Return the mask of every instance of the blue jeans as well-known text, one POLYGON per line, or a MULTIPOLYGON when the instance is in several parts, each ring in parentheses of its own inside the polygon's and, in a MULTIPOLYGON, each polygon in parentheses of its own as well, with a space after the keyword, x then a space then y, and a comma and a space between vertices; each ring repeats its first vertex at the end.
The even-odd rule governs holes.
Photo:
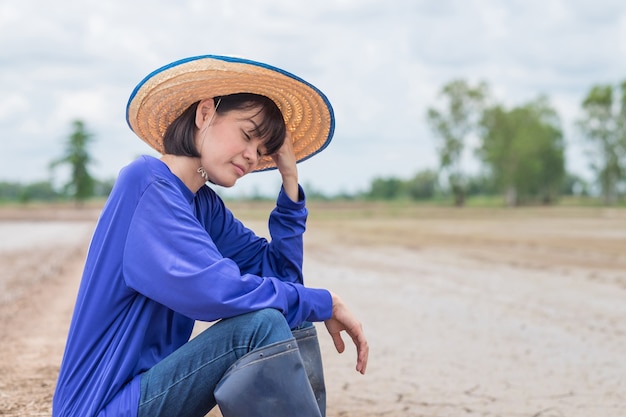
POLYGON ((141 378, 141 393, 138 413, 138 417, 174 416, 185 417, 204 417, 216 404, 213 391, 228 368, 241 357, 253 350, 274 343, 288 340, 294 337, 283 315, 275 309, 266 309, 219 321, 191 340, 143 374, 141 378))

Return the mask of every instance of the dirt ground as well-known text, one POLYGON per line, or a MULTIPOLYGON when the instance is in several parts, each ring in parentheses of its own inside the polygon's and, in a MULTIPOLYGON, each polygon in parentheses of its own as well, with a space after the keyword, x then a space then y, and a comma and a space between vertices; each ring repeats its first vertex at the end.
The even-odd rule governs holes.
MULTIPOLYGON (((371 350, 367 375, 356 373, 354 349, 337 355, 323 326, 319 326, 327 384, 329 417, 409 416, 610 417, 626 416, 626 210, 586 208, 487 209, 446 209, 422 208, 393 210, 376 206, 312 207, 306 239, 305 276, 309 286, 329 288, 342 295, 364 323, 371 350)), ((86 249, 98 210, 4 210, 0 210, 0 371, 0 416, 50 416, 50 403, 86 249)), ((265 234, 265 226, 257 212, 245 206, 235 210, 260 234, 265 234)))

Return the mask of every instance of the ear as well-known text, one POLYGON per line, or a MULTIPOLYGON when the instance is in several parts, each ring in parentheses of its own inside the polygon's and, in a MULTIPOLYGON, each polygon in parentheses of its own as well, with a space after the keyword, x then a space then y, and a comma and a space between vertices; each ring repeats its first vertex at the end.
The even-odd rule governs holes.
POLYGON ((199 129, 207 122, 210 120, 215 112, 214 100, 211 98, 200 101, 196 110, 196 115, 195 119, 196 127, 199 129))

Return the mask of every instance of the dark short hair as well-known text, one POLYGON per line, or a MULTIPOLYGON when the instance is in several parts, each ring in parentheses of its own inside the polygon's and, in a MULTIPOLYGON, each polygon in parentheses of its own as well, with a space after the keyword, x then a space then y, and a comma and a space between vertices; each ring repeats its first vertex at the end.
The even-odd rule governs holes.
MULTIPOLYGON (((237 93, 229 95, 215 97, 214 102, 217 107, 217 114, 221 115, 234 110, 246 110, 259 109, 255 115, 261 115, 261 123, 255 126, 253 134, 264 141, 267 154, 273 154, 281 147, 284 142, 286 131, 284 119, 280 110, 272 100, 264 96, 250 93, 237 93)), ((169 154, 194 157, 201 157, 195 145, 195 116, 199 101, 191 105, 168 126, 164 135, 163 142, 165 153, 169 154)))

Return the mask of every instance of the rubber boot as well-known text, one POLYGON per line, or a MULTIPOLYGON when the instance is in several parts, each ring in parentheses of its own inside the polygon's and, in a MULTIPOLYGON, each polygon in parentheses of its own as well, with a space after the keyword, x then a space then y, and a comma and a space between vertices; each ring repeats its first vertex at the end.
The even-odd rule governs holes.
POLYGON ((311 324, 310 326, 291 331, 296 339, 306 372, 320 410, 321 416, 325 417, 326 405, 326 392, 322 360, 316 328, 311 324))
POLYGON ((322 417, 306 374, 302 360, 295 339, 272 344, 253 351, 247 354, 234 363, 227 371, 215 389, 214 394, 223 417, 322 417))

